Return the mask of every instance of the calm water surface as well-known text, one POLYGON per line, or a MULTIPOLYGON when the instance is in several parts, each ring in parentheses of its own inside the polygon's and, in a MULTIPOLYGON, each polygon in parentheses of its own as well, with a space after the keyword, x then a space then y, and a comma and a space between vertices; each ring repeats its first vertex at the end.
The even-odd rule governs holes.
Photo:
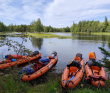
MULTIPOLYGON (((58 54, 58 61, 55 67, 52 68, 55 69, 56 72, 61 71, 61 69, 64 69, 69 62, 75 57, 76 53, 82 53, 84 61, 86 62, 86 60, 88 57, 89 52, 94 52, 96 53, 96 57, 99 59, 103 58, 103 54, 101 52, 98 47, 103 47, 108 51, 110 51, 110 36, 104 36, 88 35, 77 34, 65 33, 55 33, 53 34, 57 34, 65 36, 71 36, 75 38, 73 39, 67 39, 51 38, 26 38, 27 42, 23 42, 23 44, 26 48, 31 50, 32 51, 38 50, 38 51, 42 53, 42 56, 43 58, 48 56, 50 55, 52 51, 56 51, 58 54)), ((3 47, 0 47, 0 60, 3 59, 5 55, 10 54, 15 54, 16 52, 15 53, 12 47, 10 51, 8 51, 8 46, 4 45, 3 47)), ((6 38, 10 39, 14 41, 19 41, 17 42, 22 43, 23 39, 20 37, 11 37, 7 36, 3 39, 0 38, 0 43, 1 45, 4 41, 5 43, 6 38)))

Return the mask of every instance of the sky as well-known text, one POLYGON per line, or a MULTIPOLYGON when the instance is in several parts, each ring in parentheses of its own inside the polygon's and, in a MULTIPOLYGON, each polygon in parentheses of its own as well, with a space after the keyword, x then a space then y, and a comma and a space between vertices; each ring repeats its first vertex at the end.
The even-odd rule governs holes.
POLYGON ((7 26, 11 24, 15 25, 19 25, 23 24, 30 25, 32 21, 37 21, 38 18, 40 18, 41 22, 44 26, 49 26, 49 25, 56 28, 71 27, 73 23, 77 23, 80 21, 87 20, 91 21, 92 20, 103 22, 104 22, 106 16, 109 22, 110 20, 110 0, 0 0, 0 22, 2 22, 7 26))

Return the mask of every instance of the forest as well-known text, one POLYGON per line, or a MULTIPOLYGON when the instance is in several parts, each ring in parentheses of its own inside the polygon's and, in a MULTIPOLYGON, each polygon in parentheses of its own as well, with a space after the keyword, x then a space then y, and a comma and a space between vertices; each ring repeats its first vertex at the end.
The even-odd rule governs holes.
POLYGON ((67 27, 69 26, 62 28, 56 28, 49 26, 51 25, 47 26, 44 26, 41 22, 40 18, 37 19, 37 21, 33 21, 29 24, 31 25, 22 25, 24 24, 19 25, 15 25, 11 24, 7 26, 2 22, 0 22, 0 32, 9 32, 7 31, 16 32, 39 32, 37 33, 42 32, 85 32, 89 33, 94 32, 110 32, 110 20, 109 22, 106 16, 105 17, 105 21, 103 22, 96 21, 92 20, 92 21, 87 20, 86 22, 86 20, 82 21, 79 21, 79 23, 74 23, 74 21, 71 27, 67 27))

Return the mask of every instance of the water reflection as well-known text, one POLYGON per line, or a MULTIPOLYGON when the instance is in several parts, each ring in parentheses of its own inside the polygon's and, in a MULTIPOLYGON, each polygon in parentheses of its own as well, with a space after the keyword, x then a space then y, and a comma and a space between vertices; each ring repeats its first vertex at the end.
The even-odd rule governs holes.
MULTIPOLYGON (((80 34, 82 33, 77 34, 73 33, 72 36, 72 37, 76 37, 76 39, 83 40, 88 40, 94 42, 99 43, 101 42, 103 47, 105 47, 106 43, 109 43, 110 39, 110 36, 108 35, 98 35, 84 34, 80 34), (92 40, 93 40, 94 41, 92 41, 92 40)), ((109 45, 108 46, 110 49, 109 45)))
POLYGON ((40 50, 43 42, 43 38, 32 38, 30 39, 32 43, 32 45, 34 48, 38 48, 40 50))
POLYGON ((72 36, 71 33, 65 33, 61 32, 63 33, 59 32, 55 32, 57 33, 49 33, 52 34, 64 36, 72 36))
POLYGON ((110 40, 110 36, 106 35, 98 35, 86 34, 80 34, 82 33, 77 34, 73 33, 72 36, 72 37, 76 37, 78 39, 85 40, 89 40, 102 41, 106 41, 110 40))
POLYGON ((6 37, 7 36, 4 35, 0 36, 0 43, 1 43, 5 42, 6 38, 6 37))

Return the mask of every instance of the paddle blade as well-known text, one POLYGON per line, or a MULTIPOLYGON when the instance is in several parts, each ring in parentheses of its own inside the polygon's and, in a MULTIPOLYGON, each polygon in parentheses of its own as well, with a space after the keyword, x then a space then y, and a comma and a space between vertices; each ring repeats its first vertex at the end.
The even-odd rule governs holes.
POLYGON ((110 80, 106 77, 101 76, 100 78, 104 80, 110 80))
POLYGON ((95 79, 99 79, 101 77, 99 77, 92 75, 90 75, 88 76, 95 79))
POLYGON ((74 79, 75 76, 72 76, 69 81, 72 81, 70 80, 74 79))
POLYGON ((92 78, 88 77, 86 78, 84 79, 86 80, 90 80, 92 78))

